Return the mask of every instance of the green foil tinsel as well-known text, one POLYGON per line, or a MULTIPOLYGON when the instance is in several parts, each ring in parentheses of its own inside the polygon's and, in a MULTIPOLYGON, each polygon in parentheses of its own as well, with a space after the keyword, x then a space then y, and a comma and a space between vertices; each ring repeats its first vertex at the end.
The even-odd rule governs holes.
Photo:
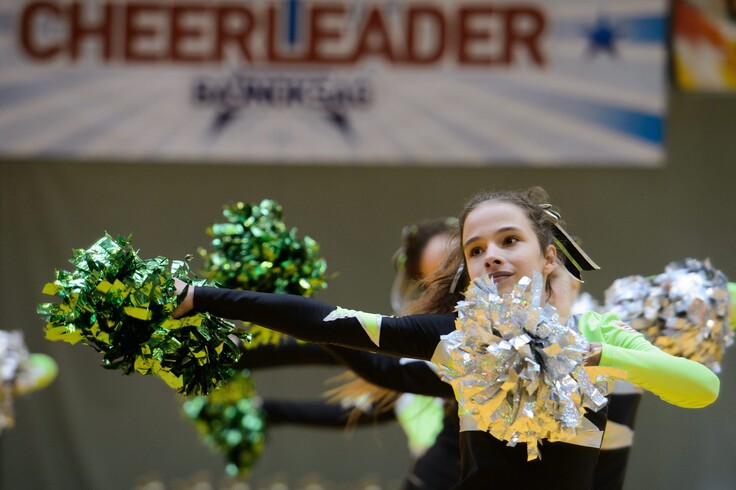
POLYGON ((64 341, 74 344, 81 342, 103 353, 102 367, 121 370, 126 376, 136 372, 146 375, 158 375, 169 385, 186 395, 206 394, 233 376, 235 372, 230 366, 239 359, 240 350, 228 336, 232 334, 248 340, 248 336, 228 322, 208 314, 197 314, 174 320, 170 315, 178 303, 175 294, 174 277, 199 286, 203 281, 193 282, 185 262, 160 257, 146 260, 140 258, 130 244, 130 237, 113 238, 106 234, 87 250, 76 249, 70 262, 77 268, 73 271, 57 270, 55 282, 45 285, 43 293, 61 298, 61 303, 42 303, 37 310, 46 320, 46 338, 53 341, 64 341))
MULTIPOLYGON (((204 260, 204 276, 226 288, 273 293, 280 293, 310 296, 327 287, 326 261, 319 256, 319 245, 311 237, 297 238, 297 228, 288 229, 284 223, 282 206, 272 200, 264 200, 259 204, 238 203, 224 206, 223 214, 227 222, 212 224, 206 231, 211 237, 211 252, 200 247, 199 252, 204 260)), ((253 335, 252 342, 245 347, 250 348, 265 344, 278 344, 283 341, 285 335, 255 326, 249 326, 253 335)))
POLYGON ((248 371, 244 370, 237 374, 224 386, 206 396, 193 397, 182 404, 183 414, 196 425, 204 442, 214 450, 224 454, 227 461, 226 472, 233 477, 247 477, 263 450, 265 442, 265 425, 264 414, 257 401, 251 377, 248 371))
POLYGON ((240 203, 233 206, 225 206, 223 214, 228 222, 211 225, 206 231, 212 238, 212 251, 199 250, 205 261, 205 274, 207 278, 216 282, 227 288, 310 296, 316 292, 326 288, 326 261, 319 256, 319 245, 310 237, 298 238, 296 227, 288 230, 282 220, 282 207, 273 200, 263 200, 259 205, 240 203))

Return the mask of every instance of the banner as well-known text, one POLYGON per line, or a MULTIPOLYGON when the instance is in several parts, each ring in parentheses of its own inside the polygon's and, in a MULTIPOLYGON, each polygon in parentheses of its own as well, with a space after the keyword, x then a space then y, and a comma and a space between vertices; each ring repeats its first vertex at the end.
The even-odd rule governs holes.
POLYGON ((673 12, 673 58, 675 82, 679 88, 692 91, 736 91, 736 0, 675 0, 673 12))
POLYGON ((1 0, 0 152, 3 156, 97 158, 121 160, 210 161, 242 163, 495 165, 500 164, 563 165, 656 165, 663 160, 666 90, 666 0, 228 0, 220 1, 114 0, 1 0))

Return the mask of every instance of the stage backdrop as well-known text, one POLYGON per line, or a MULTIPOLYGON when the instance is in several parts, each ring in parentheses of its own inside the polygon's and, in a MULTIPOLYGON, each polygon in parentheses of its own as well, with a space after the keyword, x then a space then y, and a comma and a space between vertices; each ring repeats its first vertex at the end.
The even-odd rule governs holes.
POLYGON ((662 161, 665 114, 667 0, 270 0, 254 1, 0 0, 0 154, 25 157, 52 156, 91 158, 257 162, 367 164, 425 163, 430 164, 597 164, 655 165, 662 161))

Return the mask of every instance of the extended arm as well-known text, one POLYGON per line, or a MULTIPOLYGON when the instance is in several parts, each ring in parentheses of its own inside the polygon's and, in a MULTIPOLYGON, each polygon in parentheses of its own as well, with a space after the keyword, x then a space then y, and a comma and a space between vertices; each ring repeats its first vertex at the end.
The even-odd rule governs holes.
POLYGON ((346 408, 340 405, 319 401, 291 401, 275 399, 264 399, 262 408, 266 413, 266 421, 270 424, 293 424, 320 427, 327 427, 344 428, 348 423, 360 425, 364 425, 397 420, 394 411, 389 409, 381 410, 373 410, 369 412, 360 412, 359 416, 355 417, 352 408, 346 408))
POLYGON ((243 350, 243 354, 240 359, 234 366, 239 369, 254 369, 273 368, 283 366, 308 365, 339 365, 340 361, 333 355, 326 351, 319 345, 299 342, 292 338, 288 338, 277 345, 267 344, 258 346, 254 348, 247 348, 243 350))
POLYGON ((398 356, 429 360, 441 336, 454 330, 454 315, 415 315, 396 318, 339 309, 316 300, 299 296, 192 286, 174 315, 180 315, 188 311, 190 305, 197 312, 208 312, 217 316, 251 322, 308 341, 341 345, 357 349, 374 351, 398 356), (334 311, 331 321, 324 320, 334 311))
POLYGON ((665 401, 684 408, 702 408, 714 402, 718 396, 720 383, 718 377, 707 367, 697 362, 667 354, 648 342, 641 334, 626 327, 622 328, 620 320, 613 314, 600 315, 595 313, 587 313, 581 317, 579 325, 580 332, 590 341, 594 341, 603 343, 600 365, 622 369, 627 372, 629 381, 655 394, 665 401))
POLYGON ((426 362, 403 359, 392 356, 354 350, 342 347, 325 345, 325 349, 333 354, 343 364, 348 367, 363 379, 375 385, 396 391, 445 398, 454 398, 454 393, 450 385, 442 381, 433 369, 426 362))

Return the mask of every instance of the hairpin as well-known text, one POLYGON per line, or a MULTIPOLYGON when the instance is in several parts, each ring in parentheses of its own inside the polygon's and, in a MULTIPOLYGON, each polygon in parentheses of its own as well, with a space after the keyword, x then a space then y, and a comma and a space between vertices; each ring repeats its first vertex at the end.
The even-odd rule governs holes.
POLYGON ((555 245, 561 250, 564 255, 564 264, 567 270, 578 280, 582 282, 581 273, 584 270, 588 271, 600 269, 569 234, 564 229, 560 224, 561 214, 551 209, 551 204, 540 204, 540 208, 551 218, 555 227, 553 231, 553 237, 555 245))
POLYGON ((464 264, 461 264, 458 268, 456 272, 452 282, 449 290, 450 294, 454 294, 458 285, 460 278, 464 272, 465 268, 464 264))

